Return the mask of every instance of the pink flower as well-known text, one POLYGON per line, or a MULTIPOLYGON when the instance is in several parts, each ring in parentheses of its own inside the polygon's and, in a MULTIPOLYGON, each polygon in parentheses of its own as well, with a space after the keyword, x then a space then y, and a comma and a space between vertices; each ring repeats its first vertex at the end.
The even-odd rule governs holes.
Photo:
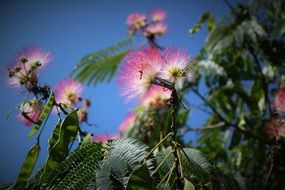
POLYGON ((120 138, 120 135, 116 134, 112 134, 104 133, 106 134, 94 135, 93 134, 92 140, 96 142, 100 142, 105 143, 109 140, 113 139, 117 139, 120 138))
POLYGON ((285 112, 285 85, 281 87, 278 91, 275 97, 274 104, 275 109, 280 113, 285 112))
POLYGON ((148 26, 145 31, 145 35, 152 35, 161 36, 167 32, 167 25, 165 23, 159 22, 160 23, 155 23, 148 26))
POLYGON ((266 130, 267 133, 269 137, 273 138, 274 137, 285 137, 285 124, 284 120, 278 119, 274 119, 276 120, 272 120, 269 124, 266 130))
POLYGON ((126 21, 128 25, 132 28, 138 29, 144 27, 146 24, 146 16, 143 14, 135 12, 135 13, 130 14, 127 18, 127 21, 126 21))
POLYGON ((187 54, 185 50, 179 50, 175 48, 167 48, 169 49, 165 49, 163 53, 163 56, 165 60, 165 64, 163 66, 160 77, 171 82, 176 83, 177 81, 185 76, 186 76, 188 67, 191 65, 191 59, 187 54))
POLYGON ((65 80, 60 82, 56 85, 55 90, 55 95, 56 101, 57 103, 61 103, 67 106, 71 106, 75 105, 78 101, 80 97, 80 93, 82 92, 83 88, 83 87, 80 83, 73 79, 67 79, 65 80))
POLYGON ((128 114, 127 116, 120 125, 119 127, 119 131, 121 132, 124 132, 133 127, 134 123, 136 119, 136 115, 133 113, 128 114))
POLYGON ((122 89, 121 95, 126 97, 127 102, 128 101, 136 97, 141 97, 151 86, 155 78, 158 74, 164 61, 161 56, 159 51, 155 48, 150 47, 146 47, 140 49, 136 51, 131 51, 125 58, 123 62, 120 66, 120 70, 118 78, 118 82, 122 89))
POLYGON ((150 15, 153 22, 163 22, 166 18, 167 15, 166 12, 160 9, 155 9, 151 11, 150 15))
POLYGON ((8 69, 8 76, 9 76, 7 80, 8 84, 16 88, 21 86, 22 85, 37 83, 37 79, 36 72, 43 67, 48 64, 53 60, 53 56, 48 52, 46 52, 43 50, 39 48, 24 48, 20 51, 19 51, 13 60, 10 67, 8 69))
POLYGON ((23 104, 20 109, 21 112, 18 117, 19 121, 24 123, 26 126, 30 126, 34 123, 31 121, 37 122, 43 109, 43 105, 41 101, 35 99, 33 100, 32 100, 23 104), (27 119, 27 117, 31 119, 32 120, 27 119), (23 115, 23 114, 27 116, 26 117, 24 116, 23 115))
POLYGON ((144 108, 149 109, 149 108, 153 109, 157 109, 165 107, 168 99, 171 97, 171 91, 160 86, 152 86, 146 94, 142 97, 141 104, 142 104, 144 108))

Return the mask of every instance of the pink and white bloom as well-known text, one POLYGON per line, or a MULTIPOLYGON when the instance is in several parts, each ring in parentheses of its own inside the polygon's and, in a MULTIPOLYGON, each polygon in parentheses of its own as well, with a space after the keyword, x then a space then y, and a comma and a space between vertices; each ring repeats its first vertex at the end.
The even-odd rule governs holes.
POLYGON ((120 66, 120 70, 118 78, 118 82, 122 89, 121 95, 126 97, 127 102, 128 101, 136 97, 140 97, 151 87, 154 80, 159 73, 162 65, 164 61, 158 49, 151 47, 146 47, 140 49, 136 51, 131 51, 125 58, 123 62, 120 66))
POLYGON ((179 50, 175 48, 167 48, 169 49, 165 49, 162 56, 164 57, 165 63, 163 66, 160 77, 173 83, 175 83, 180 79, 186 76, 187 74, 187 70, 192 63, 190 62, 192 61, 190 57, 191 56, 188 56, 185 50, 179 50))
POLYGON ((161 22, 165 21, 165 20, 167 16, 166 12, 160 9, 155 9, 151 11, 150 16, 152 20, 152 22, 161 22))
POLYGON ((41 114, 43 109, 43 105, 41 101, 35 99, 28 102, 27 102, 20 107, 20 110, 21 112, 18 117, 18 120, 23 123, 27 126, 29 126, 33 125, 33 122, 31 121, 37 122, 41 114), (24 113, 27 116, 23 116, 24 113), (26 118, 27 117, 30 118, 30 120, 26 118))
POLYGON ((144 27, 146 24, 146 16, 143 14, 136 12, 131 14, 127 17, 126 23, 132 28, 138 29, 144 27))
POLYGON ((157 23, 155 23, 150 25, 146 27, 145 31, 145 35, 152 35, 161 36, 167 32, 167 25, 165 23, 159 22, 157 23))
POLYGON ((8 74, 7 83, 12 86, 17 88, 28 83, 36 83, 37 79, 36 72, 51 62, 52 62, 53 58, 53 57, 50 53, 43 50, 39 48, 23 48, 23 49, 19 51, 12 61, 11 64, 12 65, 8 67, 8 74))
POLYGON ((132 113, 129 113, 127 116, 120 125, 119 127, 119 131, 122 132, 124 132, 128 130, 133 127, 134 124, 136 119, 136 114, 132 113))
POLYGON ((167 103, 167 101, 171 96, 171 91, 168 89, 162 88, 164 87, 159 86, 155 85, 157 86, 152 86, 146 94, 142 97, 141 102, 142 106, 147 109, 157 109, 165 107, 167 103))
POLYGON ((92 141, 95 142, 100 142, 105 143, 109 141, 107 140, 116 139, 120 138, 120 135, 118 134, 114 134, 104 133, 106 134, 94 135, 93 134, 92 141))
POLYGON ((55 95, 56 101, 57 103, 61 103, 67 106, 71 106, 75 105, 78 101, 80 97, 80 93, 82 92, 83 88, 82 84, 73 79, 67 79, 65 80, 60 82, 56 85, 55 90, 55 95))
POLYGON ((281 87, 278 91, 275 97, 274 104, 275 109, 280 113, 285 112, 285 85, 281 87))

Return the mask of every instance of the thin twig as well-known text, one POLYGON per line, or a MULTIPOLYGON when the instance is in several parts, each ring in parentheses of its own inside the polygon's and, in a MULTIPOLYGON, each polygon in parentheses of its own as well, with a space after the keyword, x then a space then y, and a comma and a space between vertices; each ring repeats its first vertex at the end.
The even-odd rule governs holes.
POLYGON ((170 132, 170 133, 163 138, 159 143, 154 146, 156 147, 153 147, 151 151, 146 155, 144 159, 147 159, 155 150, 159 145, 160 147, 160 143, 161 145, 163 141, 164 142, 168 137, 173 135, 174 134, 170 132))
POLYGON ((204 103, 210 107, 214 113, 215 114, 217 115, 219 119, 225 123, 226 125, 232 127, 238 131, 248 136, 260 141, 261 142, 263 142, 265 144, 271 144, 264 139, 254 134, 249 131, 247 131, 238 127, 238 126, 227 121, 217 110, 211 103, 207 101, 207 99, 202 96, 198 90, 193 88, 192 90, 200 99, 204 101, 204 103))

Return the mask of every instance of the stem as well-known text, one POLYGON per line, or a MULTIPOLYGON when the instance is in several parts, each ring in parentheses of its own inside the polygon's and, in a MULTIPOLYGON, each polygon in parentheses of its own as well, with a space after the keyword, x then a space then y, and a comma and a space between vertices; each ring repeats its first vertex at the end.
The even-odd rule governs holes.
MULTIPOLYGON (((172 109, 173 107, 172 114, 172 120, 171 129, 173 134, 175 134, 172 137, 172 148, 174 152, 173 151, 175 166, 175 171, 177 178, 175 185, 176 183, 176 189, 183 189, 183 182, 182 184, 183 178, 182 173, 179 172, 179 166, 180 167, 179 162, 179 158, 178 153, 179 155, 179 150, 177 146, 177 141, 176 137, 177 133, 176 119, 176 115, 178 110, 179 105, 179 101, 177 93, 175 89, 172 89, 172 93, 171 97, 172 101, 172 109)), ((182 171, 182 168, 180 168, 181 169, 182 171)))
POLYGON ((174 162, 171 168, 167 173, 156 187, 157 190, 158 188, 166 178, 170 173, 172 173, 173 170, 175 166, 175 164, 174 162))
POLYGON ((260 76, 264 92, 264 95, 268 109, 269 112, 272 118, 273 115, 273 111, 272 110, 270 101, 268 93, 268 85, 266 81, 266 79, 262 71, 261 63, 259 61, 256 54, 253 49, 251 45, 248 42, 248 47, 251 54, 254 59, 255 62, 257 67, 258 72, 260 76))
POLYGON ((160 147, 160 143, 161 145, 163 141, 164 142, 168 137, 173 135, 173 133, 170 133, 164 137, 158 144, 157 143, 153 149, 152 147, 152 150, 146 155, 144 159, 147 159, 155 150, 159 145, 160 147))
POLYGON ((158 170, 167 159, 174 151, 170 151, 167 155, 167 156, 164 157, 164 158, 160 163, 155 170, 150 176, 152 177, 158 170))

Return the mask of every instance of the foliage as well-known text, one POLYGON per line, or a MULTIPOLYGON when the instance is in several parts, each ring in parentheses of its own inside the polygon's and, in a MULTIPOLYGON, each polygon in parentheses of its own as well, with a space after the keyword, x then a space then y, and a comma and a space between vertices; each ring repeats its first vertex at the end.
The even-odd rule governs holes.
MULTIPOLYGON (((91 134, 81 130, 81 124, 87 121, 87 112, 91 102, 77 97, 75 102, 82 101, 83 109, 75 109, 71 106, 63 106, 55 101, 55 97, 53 93, 48 96, 41 91, 45 89, 40 87, 31 89, 35 96, 42 93, 42 98, 46 103, 40 116, 29 135, 33 137, 41 127, 36 143, 28 153, 24 162, 16 183, 7 188, 14 189, 123 189, 182 189, 186 190, 201 189, 237 190, 242 189, 280 189, 284 188, 283 180, 285 164, 283 157, 285 146, 284 138, 270 138, 266 133, 266 129, 271 120, 276 121, 276 114, 272 104, 276 90, 284 83, 285 16, 284 11, 285 3, 280 0, 276 0, 272 3, 268 1, 257 1, 246 4, 239 4, 235 7, 225 0, 232 13, 216 23, 213 14, 209 12, 204 13, 198 22, 188 31, 192 35, 199 32, 204 23, 208 22, 208 34, 205 45, 196 58, 197 65, 192 71, 190 79, 186 77, 178 84, 156 77, 152 83, 171 91, 171 98, 159 102, 160 107, 147 107, 140 105, 133 110, 136 118, 128 129, 122 132, 122 138, 105 142, 94 142, 91 134), (47 160, 39 171, 32 175, 40 151, 39 140, 47 119, 54 105, 66 115, 63 121, 60 116, 49 141, 49 154, 47 160), (185 95, 190 92, 200 98, 206 108, 206 112, 211 113, 204 127, 194 129, 187 125, 190 111, 185 108, 184 104, 188 104, 185 95), (183 139, 185 132, 200 131, 196 149, 190 143, 186 143, 183 139), (79 145, 74 151, 70 150, 75 140, 79 140, 79 145), (201 85, 207 86, 207 92, 200 92, 201 85)), ((82 58, 71 75, 79 81, 92 85, 111 80, 121 62, 130 50, 132 40, 128 39, 110 47, 88 55, 82 58)), ((159 46, 154 37, 146 36, 149 45, 162 52, 164 48, 159 46)), ((144 21, 139 21, 138 27, 145 31, 144 21)), ((184 76, 186 68, 180 74, 184 76)), ((162 10, 157 10, 160 15, 162 10)), ((145 74, 141 71, 141 77, 145 74)))
POLYGON ((116 71, 118 65, 129 50, 131 45, 132 45, 132 39, 128 39, 120 42, 112 46, 99 51, 94 53, 91 53, 83 57, 77 65, 74 70, 71 74, 73 76, 80 82, 94 85, 98 83, 98 82, 109 81, 113 78, 112 77, 116 71))
MULTIPOLYGON (((272 3, 268 1, 258 1, 247 4, 240 4, 236 7, 232 7, 232 13, 220 22, 210 31, 206 41, 206 45, 198 58, 198 66, 207 64, 215 69, 220 68, 221 72, 214 71, 205 75, 205 84, 209 90, 205 95, 200 92, 199 87, 202 83, 202 80, 196 81, 193 91, 205 104, 213 113, 206 123, 205 126, 214 126, 222 122, 221 126, 214 129, 201 130, 198 146, 199 149, 208 154, 209 158, 226 171, 234 171, 245 178, 248 189, 282 189, 282 178, 280 175, 283 171, 284 162, 278 161, 278 166, 273 163, 281 159, 278 152, 283 152, 284 144, 284 139, 276 144, 270 140, 265 132, 268 124, 275 116, 272 104, 274 93, 284 81, 284 59, 280 50, 285 49, 284 36, 281 29, 284 25, 280 24, 280 20, 284 19, 284 14, 281 10, 285 8, 284 2, 276 0, 272 3), (272 154, 272 149, 278 151, 272 154), (268 49, 275 49, 275 51, 268 51, 268 49), (271 160, 273 155, 275 161, 271 160), (274 165, 272 171, 269 169, 274 165)), ((203 74, 203 71, 198 69, 199 74, 203 74)))

